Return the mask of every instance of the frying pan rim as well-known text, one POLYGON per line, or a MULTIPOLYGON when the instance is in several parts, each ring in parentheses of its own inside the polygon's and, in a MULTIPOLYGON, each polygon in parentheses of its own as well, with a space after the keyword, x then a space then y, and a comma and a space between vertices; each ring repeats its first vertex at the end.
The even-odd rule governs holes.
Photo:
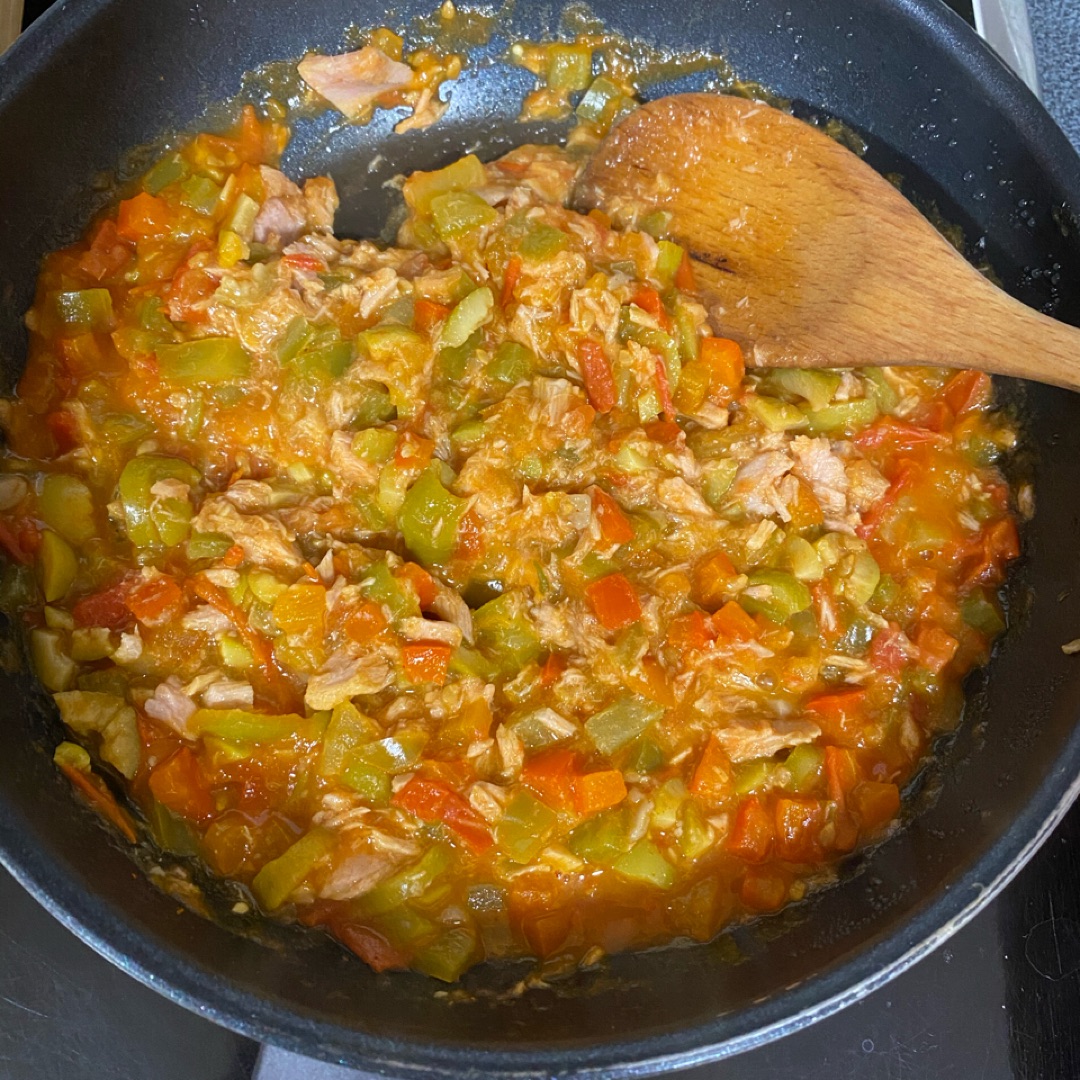
MULTIPOLYGON (((414 1043, 358 1033, 258 998, 231 981, 205 969, 120 916, 103 897, 87 892, 72 873, 29 843, 17 820, 0 814, 0 863, 61 923, 114 965, 177 1004, 246 1036, 330 1061, 345 1059, 410 1076, 527 1075, 561 1073, 597 1077, 630 1077, 685 1068, 729 1057, 810 1025, 876 990, 929 953, 972 919, 1012 880, 1059 823, 1080 792, 1080 776, 1069 781, 1060 767, 1050 770, 1011 827, 956 882, 879 939, 772 1000, 743 1009, 741 1016, 760 1017, 734 1035, 712 1031, 725 1017, 642 1040, 610 1039, 587 1049, 559 1045, 549 1049, 509 1050, 463 1044, 425 1043, 418 1054, 414 1043), (679 1048, 662 1052, 660 1042, 679 1048)), ((947 46, 997 110, 1032 128, 1038 168, 1069 194, 1071 206, 1080 206, 1080 160, 1041 104, 976 34, 939 0, 880 0, 947 46)), ((51 40, 68 40, 114 0, 62 0, 43 15, 0 60, 0 112, 16 98, 47 60, 51 40)), ((1062 760, 1080 757, 1080 726, 1070 733, 1062 760)))

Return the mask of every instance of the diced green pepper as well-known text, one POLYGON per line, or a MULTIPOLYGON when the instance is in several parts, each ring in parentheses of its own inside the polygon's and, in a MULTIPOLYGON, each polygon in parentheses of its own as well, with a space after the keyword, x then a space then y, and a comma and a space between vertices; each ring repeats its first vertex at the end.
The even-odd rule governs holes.
POLYGON ((550 87, 568 92, 584 90, 589 86, 592 76, 592 51, 587 45, 571 44, 555 44, 549 47, 548 59, 547 82, 550 87))
POLYGON ((103 760, 112 765, 129 780, 135 776, 141 760, 141 744, 135 710, 121 697, 111 694, 74 690, 54 694, 54 699, 64 722, 75 734, 84 739, 94 736, 100 740, 100 754, 103 760))
POLYGON ((805 744, 793 748, 784 764, 791 777, 789 788, 797 793, 808 793, 817 787, 823 775, 824 751, 813 745, 805 744))
POLYGON ((234 544, 233 538, 221 533, 208 533, 194 532, 187 542, 186 551, 189 560, 196 561, 206 559, 219 561, 234 544))
POLYGON ((474 613, 473 623, 478 645, 490 656, 503 674, 514 674, 538 658, 542 650, 542 644, 528 616, 524 599, 518 592, 507 592, 483 605, 474 613))
POLYGON ((238 742, 265 743, 287 739, 312 728, 312 722, 296 714, 269 715, 238 709, 198 709, 189 720, 190 728, 202 734, 238 742))
POLYGON ((393 456, 397 441, 397 432, 391 428, 376 428, 372 427, 358 432, 354 437, 352 443, 352 452, 364 460, 379 464, 386 464, 393 456))
POLYGON ((642 775, 649 774, 662 766, 665 762, 665 754, 659 745, 650 738, 642 738, 634 750, 625 767, 627 771, 642 775))
POLYGON ((652 823, 656 828, 664 830, 671 829, 678 823, 680 810, 689 795, 686 785, 681 779, 671 778, 664 782, 656 792, 653 804, 652 823))
POLYGON ((840 375, 835 372, 813 369, 802 369, 786 368, 773 370, 769 376, 769 382, 785 392, 805 399, 813 410, 820 410, 829 405, 842 380, 840 375))
POLYGON ((329 724, 324 735, 319 767, 320 774, 331 778, 341 775, 355 749, 378 739, 382 733, 376 722, 362 713, 349 701, 334 707, 329 724))
POLYGON ((535 354, 528 348, 515 341, 508 340, 500 344, 486 370, 488 377, 495 381, 511 386, 517 384, 531 375, 536 359, 535 354))
POLYGON ((395 774, 406 771, 414 766, 422 753, 428 737, 421 731, 403 731, 393 736, 372 742, 355 750, 352 755, 352 760, 372 767, 388 774, 395 774))
POLYGON ((274 911, 282 906, 324 857, 330 854, 336 843, 335 834, 327 829, 315 828, 295 842, 279 857, 267 863, 256 875, 252 883, 252 889, 261 906, 268 911, 274 911))
POLYGON ((241 193, 236 199, 229 217, 223 225, 223 229, 233 232, 245 242, 251 242, 254 224, 260 210, 260 204, 255 200, 245 193, 241 193))
POLYGON ((405 587, 393 574, 385 560, 380 560, 367 567, 360 585, 366 596, 370 599, 386 606, 393 621, 420 614, 419 604, 414 591, 405 587))
POLYGON ((961 614, 966 624, 990 638, 995 637, 1005 629, 1005 622, 998 606, 985 589, 976 588, 961 603, 961 614))
POLYGON ((657 846, 650 840, 642 838, 630 850, 616 859, 613 865, 615 870, 627 877, 652 884, 664 889, 670 888, 675 882, 675 869, 664 857, 657 846))
POLYGON ((475 155, 470 154, 439 170, 429 172, 415 171, 406 182, 404 188, 404 195, 409 206, 418 215, 427 215, 431 210, 434 198, 449 192, 481 188, 488 182, 483 164, 475 155))
POLYGON ((363 393, 359 395, 351 425, 355 430, 390 422, 396 418, 397 410, 389 390, 384 384, 370 380, 364 380, 358 388, 363 393))
POLYGON ((452 849, 447 844, 436 844, 428 849, 417 862, 396 873, 376 886, 357 901, 357 906, 365 915, 379 915, 399 907, 409 901, 423 895, 431 886, 453 863, 452 849))
POLYGON ((38 556, 39 581, 46 602, 50 603, 64 598, 73 583, 77 573, 78 565, 77 558, 71 546, 58 534, 47 529, 42 535, 38 556))
POLYGON ((526 864, 531 862, 544 846, 557 818, 556 813, 524 790, 519 790, 509 802, 495 829, 495 838, 498 845, 515 863, 526 864))
POLYGON ((656 276, 665 287, 669 286, 672 282, 682 263, 685 253, 683 248, 675 243, 661 239, 658 243, 658 255, 656 265, 656 276))
POLYGON ((861 376, 870 383, 871 393, 882 413, 891 413, 899 403, 901 397, 882 372, 876 368, 865 368, 860 370, 861 376))
POLYGON ((793 615, 810 607, 812 598, 808 588, 791 574, 774 570, 760 570, 749 576, 748 589, 739 598, 740 605, 751 614, 761 614, 776 623, 783 624, 793 615), (759 589, 762 595, 756 595, 759 589))
POLYGON ((843 585, 844 596, 853 605, 860 606, 868 602, 874 594, 880 581, 881 573, 877 562, 868 551, 862 551, 856 555, 850 572, 844 580, 843 585))
POLYGON ((91 771, 91 759, 89 753, 80 745, 67 741, 61 741, 54 751, 53 760, 56 765, 74 769, 80 772, 87 773, 91 771))
POLYGON ((153 195, 157 195, 167 186, 186 177, 189 171, 186 163, 179 153, 174 153, 160 159, 143 177, 142 184, 144 190, 153 195))
POLYGON ((492 318, 495 304, 492 290, 485 286, 472 291, 454 307, 443 326, 440 336, 440 345, 451 347, 460 346, 476 331, 489 322, 492 318))
POLYGON ((190 464, 180 459, 155 455, 141 455, 129 461, 120 476, 118 486, 128 537, 137 548, 152 548, 158 546, 173 547, 183 542, 188 536, 193 510, 190 500, 169 495, 154 495, 152 489, 161 481, 176 480, 193 488, 201 479, 199 472, 190 464))
POLYGON ((629 695, 619 699, 591 717, 585 724, 585 730, 600 753, 609 756, 641 735, 649 726, 663 715, 665 708, 639 695, 629 695))
POLYGON ((707 462, 702 471, 702 494, 707 503, 714 509, 719 509, 724 505, 725 499, 738 471, 738 464, 733 458, 722 458, 718 460, 707 462))
POLYGON ((472 963, 476 952, 476 936, 468 927, 456 926, 447 931, 433 943, 418 951, 412 959, 412 966, 422 973, 449 983, 455 982, 472 963))
POLYGON ((594 80, 577 107, 576 112, 579 117, 589 123, 596 123, 613 115, 626 96, 617 84, 605 76, 600 76, 594 80))
POLYGON ((79 544, 93 537, 97 531, 93 517, 93 498, 89 487, 76 477, 62 474, 49 474, 44 477, 38 502, 38 508, 44 522, 71 543, 79 544))
POLYGON ((403 538, 410 551, 425 565, 441 565, 448 561, 456 547, 458 527, 468 501, 454 495, 443 486, 436 467, 431 467, 410 487, 401 506, 398 521, 403 538))
POLYGON ((594 816, 576 827, 567 838, 567 845, 574 854, 592 863, 607 865, 629 850, 630 846, 627 816, 624 807, 617 807, 594 816))
POLYGON ((824 434, 850 436, 870 425, 878 416, 878 407, 874 398, 865 398, 838 403, 810 413, 807 418, 808 427, 811 434, 816 435, 824 434))
POLYGON ((209 337, 181 343, 157 346, 156 354, 163 376, 182 383, 216 385, 247 378, 251 371, 251 358, 238 340, 225 337, 209 337))
POLYGON ((499 213, 480 197, 470 192, 462 191, 456 191, 434 197, 431 202, 431 211, 435 225, 441 239, 448 242, 492 224, 499 219, 499 213))
POLYGON ((824 574, 824 569, 819 556, 813 545, 803 537, 797 536, 790 536, 785 544, 787 557, 793 574, 799 580, 805 582, 815 582, 821 580, 824 574))
POLYGON ((82 290, 54 293, 53 304, 57 319, 68 329, 81 333, 98 331, 102 332, 110 330, 113 324, 113 311, 111 295, 105 287, 82 290))
POLYGON ((546 262, 568 247, 571 238, 563 231, 545 223, 533 223, 522 240, 519 249, 522 256, 530 261, 546 262))
POLYGON ((77 667, 64 648, 64 637, 61 631, 37 627, 30 631, 30 653, 35 673, 47 689, 54 692, 65 691, 72 683, 76 675, 77 667))
POLYGON ((211 216, 217 207, 222 188, 207 177, 199 175, 194 175, 183 180, 180 186, 181 190, 180 199, 181 203, 203 216, 211 216))
POLYGON ((754 395, 746 395, 746 407, 770 432, 781 432, 806 427, 807 419, 804 413, 794 405, 776 399, 754 395))
POLYGON ((679 851, 687 858, 692 860, 698 858, 711 848, 715 837, 698 804, 691 798, 684 803, 681 813, 681 827, 678 842, 679 851))

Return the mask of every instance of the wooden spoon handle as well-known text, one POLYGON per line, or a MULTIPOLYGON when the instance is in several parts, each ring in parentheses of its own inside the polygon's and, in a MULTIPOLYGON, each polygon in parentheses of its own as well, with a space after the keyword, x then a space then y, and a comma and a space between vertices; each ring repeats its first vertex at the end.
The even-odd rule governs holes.
POLYGON ((24 5, 22 0, 0 0, 0 53, 4 52, 17 38, 21 32, 24 5))

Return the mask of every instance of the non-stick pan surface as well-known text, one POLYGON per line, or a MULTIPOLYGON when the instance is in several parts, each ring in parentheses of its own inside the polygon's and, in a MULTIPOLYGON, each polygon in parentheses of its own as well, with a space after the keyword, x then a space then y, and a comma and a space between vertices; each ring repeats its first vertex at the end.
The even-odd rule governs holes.
MULTIPOLYGON (((133 975, 188 1007, 258 1039, 407 1076, 642 1074, 736 1052, 828 1013, 879 984, 949 935, 1011 877, 1072 801, 1080 768, 1080 659, 1062 655, 1061 644, 1080 635, 1080 566, 1075 543, 1080 512, 1080 398, 1053 389, 1006 387, 1022 412, 1038 510, 1010 588, 1013 623, 988 671, 972 679, 968 717, 925 774, 908 827, 849 869, 848 882, 721 944, 622 956, 554 987, 497 1000, 483 991, 508 984, 508 974, 486 966, 469 977, 472 1002, 435 994, 440 985, 414 974, 375 975, 327 938, 285 933, 267 946, 193 916, 152 886, 56 774, 48 755, 60 731, 46 699, 23 672, 13 637, 0 649, 0 858, 62 921, 133 975)), ((1071 208, 1080 206, 1080 163, 1043 109, 954 15, 934 0, 717 0, 711 3, 597 0, 592 9, 611 28, 655 43, 721 50, 742 78, 758 80, 806 112, 838 117, 867 138, 871 164, 904 177, 904 190, 963 228, 972 255, 990 263, 1009 292, 1080 323, 1080 242, 1071 208)), ((367 0, 66 0, 46 16, 0 64, 0 359, 5 387, 13 384, 23 363, 22 313, 29 304, 38 260, 49 249, 73 238, 106 195, 107 177, 133 148, 196 123, 205 106, 238 92, 244 72, 271 58, 297 58, 308 48, 337 49, 348 25, 397 24, 430 11, 431 0, 404 0, 391 16, 367 0)), ((342 230, 356 235, 378 232, 391 202, 381 183, 396 172, 442 164, 469 148, 489 157, 524 140, 554 140, 558 131, 516 124, 515 114, 530 77, 520 70, 474 63, 454 88, 448 116, 430 130, 390 139, 387 116, 364 128, 334 128, 331 114, 299 125, 285 165, 299 174, 331 172, 343 194, 342 230)), ((558 28, 557 6, 518 0, 513 30, 534 38, 558 28)), ((697 85, 690 81, 652 88, 652 96, 697 85)), ((497 57, 506 46, 505 30, 484 52, 497 57)))

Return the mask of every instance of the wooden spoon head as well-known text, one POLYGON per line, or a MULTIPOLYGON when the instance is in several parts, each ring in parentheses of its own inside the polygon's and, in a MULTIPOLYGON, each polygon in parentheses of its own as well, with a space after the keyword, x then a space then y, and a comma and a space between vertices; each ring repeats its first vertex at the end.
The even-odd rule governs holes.
POLYGON ((635 206, 663 209, 671 214, 670 233, 697 261, 698 280, 707 296, 716 331, 741 341, 756 366, 847 366, 906 362, 967 363, 962 356, 944 357, 928 311, 950 306, 962 316, 994 292, 895 188, 845 147, 803 121, 757 101, 712 94, 686 94, 659 99, 630 114, 607 138, 580 180, 576 201, 586 207, 601 207, 618 222, 635 206))

